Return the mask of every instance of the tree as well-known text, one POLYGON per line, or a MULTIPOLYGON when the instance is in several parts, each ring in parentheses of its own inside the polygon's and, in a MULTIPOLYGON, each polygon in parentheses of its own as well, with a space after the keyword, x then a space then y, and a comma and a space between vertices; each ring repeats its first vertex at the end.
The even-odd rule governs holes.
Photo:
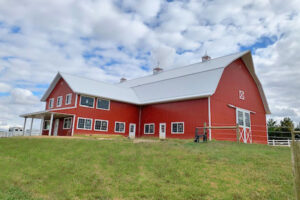
POLYGON ((285 117, 284 119, 280 121, 280 127, 281 131, 290 131, 294 129, 294 125, 292 120, 288 117, 285 117))
POLYGON ((268 131, 275 131, 276 130, 278 126, 277 125, 277 121, 271 118, 270 118, 267 123, 268 129, 268 131))
POLYGON ((295 131, 300 131, 300 121, 295 129, 295 131))

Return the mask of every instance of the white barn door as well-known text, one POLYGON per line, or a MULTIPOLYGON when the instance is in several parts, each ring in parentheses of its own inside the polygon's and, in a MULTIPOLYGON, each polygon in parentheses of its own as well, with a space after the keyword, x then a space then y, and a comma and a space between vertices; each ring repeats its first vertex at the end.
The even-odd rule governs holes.
POLYGON ((250 115, 250 111, 245 110, 237 108, 236 111, 236 116, 237 124, 239 124, 240 130, 240 138, 239 138, 241 142, 248 143, 252 143, 252 139, 251 124, 250 115))

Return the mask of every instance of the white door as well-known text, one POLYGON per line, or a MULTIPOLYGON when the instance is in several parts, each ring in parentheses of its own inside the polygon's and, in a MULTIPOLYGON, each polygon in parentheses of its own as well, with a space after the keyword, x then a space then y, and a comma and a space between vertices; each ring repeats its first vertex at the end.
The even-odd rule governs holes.
POLYGON ((54 129, 54 136, 57 136, 58 132, 59 123, 59 119, 57 119, 55 120, 54 129))
POLYGON ((166 123, 160 123, 159 126, 159 138, 162 139, 166 139, 166 123))
POLYGON ((252 135, 251 128, 250 113, 249 111, 240 109, 237 109, 237 123, 239 124, 240 130, 240 141, 246 143, 252 143, 252 135))
POLYGON ((135 137, 136 128, 136 124, 130 123, 129 128, 129 138, 134 139, 135 137))

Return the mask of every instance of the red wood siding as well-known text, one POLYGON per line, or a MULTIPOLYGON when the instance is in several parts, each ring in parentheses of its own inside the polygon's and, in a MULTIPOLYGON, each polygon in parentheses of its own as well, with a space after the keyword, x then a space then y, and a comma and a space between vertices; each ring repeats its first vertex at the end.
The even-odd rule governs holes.
MULTIPOLYGON (((63 129, 64 118, 59 118, 58 134, 58 136, 71 136, 72 134, 72 124, 70 129, 63 129)), ((53 121, 52 130, 52 135, 51 133, 52 137, 54 134, 55 118, 53 121)), ((42 135, 47 135, 49 134, 49 130, 43 130, 42 135)), ((73 120, 72 118, 72 122, 73 124, 73 120)))
MULTIPOLYGON (((217 88, 215 94, 211 98, 211 118, 212 126, 221 126, 236 125, 236 109, 228 107, 228 104, 231 104, 237 107, 256 112, 250 114, 252 135, 254 143, 267 143, 266 120, 266 115, 262 101, 257 87, 251 75, 242 60, 238 59, 231 64, 227 67, 225 69, 217 88), (245 100, 239 99, 239 90, 245 91, 245 100)), ((212 130, 212 138, 219 140, 227 140, 236 141, 236 135, 235 131, 227 130, 212 130)))
POLYGON ((195 126, 202 126, 204 122, 208 121, 208 98, 202 98, 204 99, 188 100, 184 101, 167 103, 148 105, 142 107, 141 123, 139 136, 152 136, 159 137, 159 123, 166 123, 166 138, 194 138, 195 130, 195 126), (171 122, 184 122, 184 134, 171 134, 171 122), (144 134, 144 123, 155 123, 155 134, 144 134))
POLYGON ((53 90, 50 94, 46 101, 46 110, 48 110, 52 108, 49 108, 49 100, 52 98, 54 98, 54 105, 52 109, 55 109, 59 108, 58 109, 70 107, 74 107, 76 99, 76 95, 75 94, 64 80, 61 78, 58 82, 53 90), (66 95, 68 94, 72 94, 72 98, 71 103, 72 104, 66 105, 66 95), (61 96, 63 97, 62 104, 62 106, 60 107, 57 107, 57 97, 58 97, 61 96))
POLYGON ((86 107, 80 106, 80 95, 78 95, 77 108, 66 109, 60 110, 55 110, 54 112, 69 114, 75 115, 75 119, 74 134, 118 134, 128 136, 129 132, 129 123, 135 123, 137 127, 138 125, 139 111, 139 107, 135 105, 119 102, 114 101, 110 101, 110 110, 106 110, 96 109, 96 101, 93 108, 86 107), (88 118, 92 119, 92 130, 87 130, 77 129, 78 117, 83 118, 88 118), (95 119, 108 120, 108 131, 94 131, 94 125, 95 119), (121 122, 125 122, 125 133, 115 133, 114 130, 116 121, 121 122))

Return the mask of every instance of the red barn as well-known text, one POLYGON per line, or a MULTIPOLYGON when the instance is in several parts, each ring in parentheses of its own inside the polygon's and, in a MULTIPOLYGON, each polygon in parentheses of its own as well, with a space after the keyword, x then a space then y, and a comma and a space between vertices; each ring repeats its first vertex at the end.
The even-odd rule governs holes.
MULTIPOLYGON (((155 68, 153 75, 130 80, 123 80, 117 84, 110 84, 62 73, 58 73, 43 96, 41 100, 47 104, 44 111, 21 115, 25 118, 24 126, 25 128, 27 118, 32 118, 31 127, 34 118, 42 118, 41 131, 43 135, 72 136, 78 134, 119 134, 132 137, 151 136, 163 138, 194 138, 195 128, 201 126, 205 123, 209 126, 234 126, 239 123, 241 130, 241 140, 246 143, 267 143, 266 114, 271 114, 268 105, 263 89, 254 69, 251 52, 248 51, 212 59, 207 56, 202 57, 202 62, 186 66, 163 71, 159 68, 155 68)), ((209 139, 236 141, 235 130, 212 130, 209 133, 209 139)))

